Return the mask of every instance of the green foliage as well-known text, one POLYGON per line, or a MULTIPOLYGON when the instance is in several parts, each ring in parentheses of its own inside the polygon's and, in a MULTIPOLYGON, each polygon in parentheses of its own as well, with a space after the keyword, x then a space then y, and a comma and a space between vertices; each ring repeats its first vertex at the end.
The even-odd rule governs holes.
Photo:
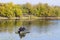
POLYGON ((20 7, 21 6, 16 5, 12 3, 2 4, 4 3, 0 4, 0 16, 5 17, 11 18, 12 17, 20 17, 22 15, 22 11, 20 7))
POLYGON ((45 17, 49 17, 47 16, 52 17, 50 16, 56 17, 60 16, 60 6, 50 6, 47 4, 42 4, 40 3, 36 5, 32 5, 29 3, 24 4, 22 5, 14 4, 11 2, 9 3, 0 3, 0 16, 3 17, 9 17, 7 18, 15 17, 19 17, 23 15, 33 15, 39 17, 43 17, 41 16, 45 17))

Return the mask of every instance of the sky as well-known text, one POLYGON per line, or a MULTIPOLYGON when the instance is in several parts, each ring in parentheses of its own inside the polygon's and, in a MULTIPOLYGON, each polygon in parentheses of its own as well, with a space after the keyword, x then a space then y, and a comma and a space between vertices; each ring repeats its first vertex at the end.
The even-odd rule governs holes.
POLYGON ((28 2, 29 3, 33 4, 44 3, 49 3, 47 4, 52 5, 56 6, 54 5, 60 6, 60 0, 0 0, 0 2, 7 3, 8 2, 12 2, 16 4, 24 4, 28 2))

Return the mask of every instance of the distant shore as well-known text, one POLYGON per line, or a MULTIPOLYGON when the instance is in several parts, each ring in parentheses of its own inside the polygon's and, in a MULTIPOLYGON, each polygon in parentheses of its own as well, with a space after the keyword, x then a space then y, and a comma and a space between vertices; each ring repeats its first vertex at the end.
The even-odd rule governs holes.
POLYGON ((0 17, 0 19, 28 19, 26 20, 30 19, 28 20, 33 19, 42 19, 45 20, 43 19, 52 20, 60 20, 60 17, 14 17, 10 18, 4 17, 0 17))

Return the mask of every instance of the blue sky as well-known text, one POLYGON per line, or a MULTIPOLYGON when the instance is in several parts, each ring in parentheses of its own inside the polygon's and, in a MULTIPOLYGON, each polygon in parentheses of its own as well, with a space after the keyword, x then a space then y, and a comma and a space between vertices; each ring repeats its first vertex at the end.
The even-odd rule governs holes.
POLYGON ((60 6, 60 0, 0 0, 0 2, 5 2, 3 3, 7 2, 5 3, 10 2, 12 2, 18 4, 24 4, 28 2, 32 4, 43 3, 48 3, 50 5, 56 5, 60 6))

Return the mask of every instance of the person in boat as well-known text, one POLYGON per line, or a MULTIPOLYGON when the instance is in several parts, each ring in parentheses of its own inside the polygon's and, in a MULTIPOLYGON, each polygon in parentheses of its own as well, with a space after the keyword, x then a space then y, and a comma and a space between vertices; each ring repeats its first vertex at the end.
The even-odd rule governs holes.
POLYGON ((26 30, 26 28, 24 27, 20 27, 18 31, 18 33, 20 37, 20 38, 25 37, 25 34, 24 33, 20 33, 26 30))
POLYGON ((20 27, 18 33, 23 32, 21 31, 25 31, 25 27, 20 27))
POLYGON ((25 37, 26 33, 30 33, 28 32, 23 32, 27 29, 24 27, 20 27, 18 31, 18 33, 20 37, 21 38, 25 37))

